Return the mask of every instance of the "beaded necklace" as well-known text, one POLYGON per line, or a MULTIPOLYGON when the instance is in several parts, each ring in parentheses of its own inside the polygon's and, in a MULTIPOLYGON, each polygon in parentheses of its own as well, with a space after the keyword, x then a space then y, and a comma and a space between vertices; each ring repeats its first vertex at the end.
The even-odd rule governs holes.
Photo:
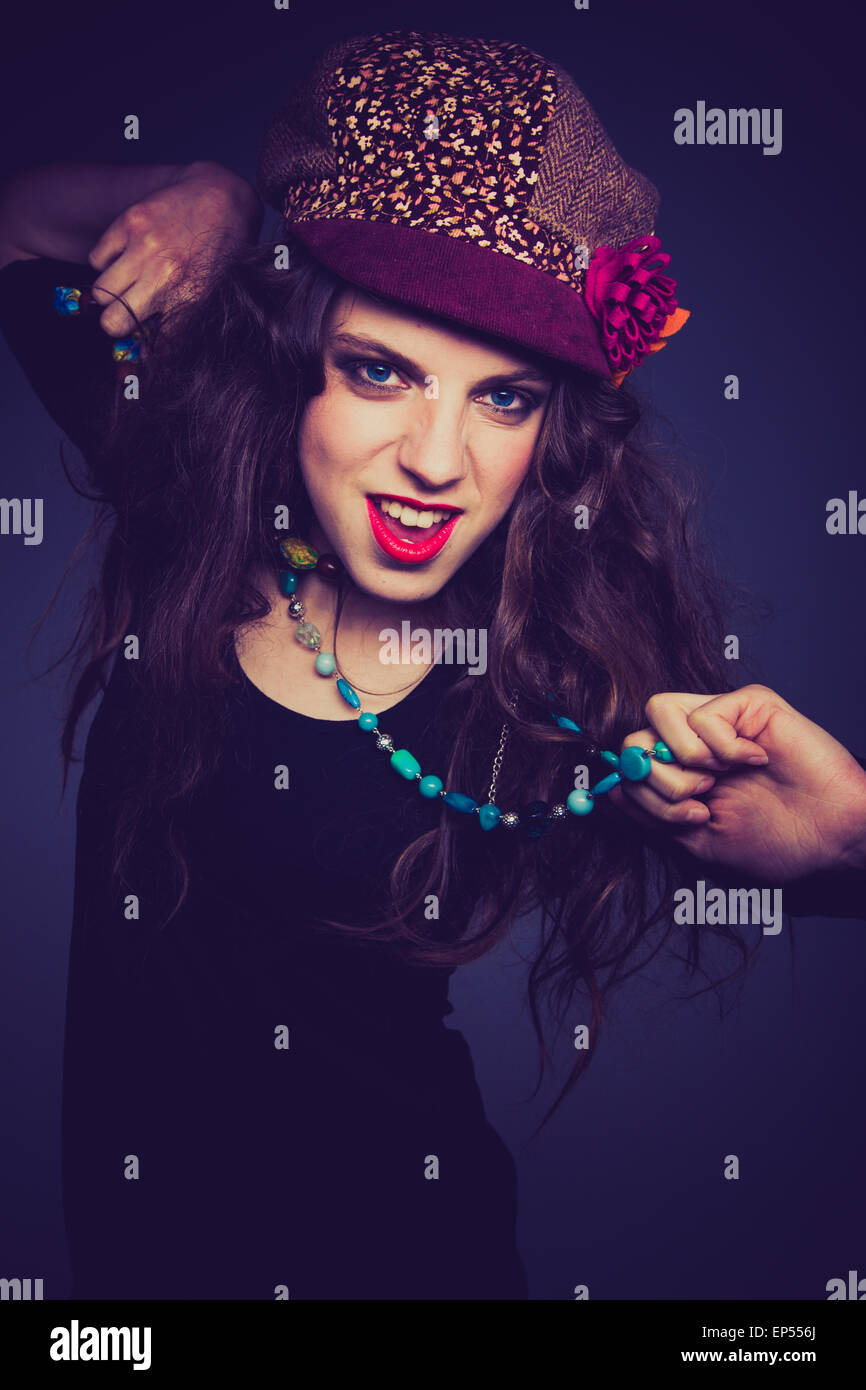
MULTIPOLYGON (((447 789, 437 775, 423 772, 417 760, 408 749, 395 749, 392 739, 379 726, 377 714, 363 710, 360 697, 338 667, 335 654, 321 650, 321 632, 305 615, 305 606, 296 593, 299 573, 315 570, 328 583, 337 583, 345 570, 337 556, 327 553, 320 554, 301 538, 287 537, 278 542, 282 560, 290 568, 280 568, 279 590, 289 600, 287 614, 296 624, 295 638, 303 647, 316 652, 314 668, 322 678, 334 678, 339 696, 356 712, 359 730, 375 736, 376 749, 389 755, 391 767, 407 781, 415 781, 420 795, 429 801, 438 799, 457 813, 476 816, 481 830, 490 831, 502 826, 508 829, 523 828, 528 838, 541 838, 553 825, 591 813, 596 799, 624 780, 638 782, 650 774, 653 757, 663 763, 675 762, 672 753, 661 739, 650 749, 630 746, 619 755, 584 742, 584 756, 600 758, 612 768, 588 789, 574 788, 563 802, 552 805, 534 800, 520 810, 503 811, 493 802, 509 730, 504 723, 493 763, 487 801, 481 804, 464 792, 447 789)), ((572 720, 551 710, 549 715, 558 726, 583 738, 583 730, 572 720)), ((547 702, 553 703, 553 696, 546 695, 547 702)))

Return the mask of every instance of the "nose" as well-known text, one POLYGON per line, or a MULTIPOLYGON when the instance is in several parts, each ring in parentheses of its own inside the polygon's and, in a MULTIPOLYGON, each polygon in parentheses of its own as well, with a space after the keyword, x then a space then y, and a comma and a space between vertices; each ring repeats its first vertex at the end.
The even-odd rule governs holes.
POLYGON ((401 471, 411 479, 416 490, 428 495, 434 501, 434 495, 453 489, 468 475, 471 464, 465 433, 465 416, 456 399, 450 406, 441 397, 419 400, 417 411, 410 427, 400 446, 398 461, 401 471))

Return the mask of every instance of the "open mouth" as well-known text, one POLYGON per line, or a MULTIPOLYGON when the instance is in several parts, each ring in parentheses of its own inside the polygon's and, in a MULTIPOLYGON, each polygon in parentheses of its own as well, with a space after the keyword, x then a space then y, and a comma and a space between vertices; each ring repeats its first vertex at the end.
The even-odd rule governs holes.
POLYGON ((374 495, 371 500, 377 508, 388 531, 401 541, 412 543, 422 543, 430 540, 450 520, 460 514, 458 509, 441 507, 419 508, 399 499, 384 495, 374 495))
POLYGON ((420 564, 433 559, 447 543, 462 513, 460 509, 442 506, 426 508, 421 504, 408 499, 378 494, 368 495, 366 502, 373 539, 381 551, 391 559, 402 564, 420 564))

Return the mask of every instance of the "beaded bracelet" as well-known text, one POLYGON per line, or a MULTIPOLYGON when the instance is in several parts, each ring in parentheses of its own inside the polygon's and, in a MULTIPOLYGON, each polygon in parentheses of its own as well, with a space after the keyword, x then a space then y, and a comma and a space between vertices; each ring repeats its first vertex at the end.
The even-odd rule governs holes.
MULTIPOLYGON (((578 818, 592 811, 596 799, 624 780, 636 782, 649 776, 653 758, 667 764, 675 760, 665 742, 658 740, 650 750, 632 746, 618 754, 591 745, 583 747, 585 756, 601 758, 613 768, 588 790, 575 788, 563 802, 551 806, 542 801, 533 801, 519 811, 502 811, 493 803, 509 727, 504 723, 493 764, 487 802, 481 804, 463 792, 445 789, 439 776, 423 773, 417 760, 408 749, 396 749, 389 735, 379 728, 377 714, 361 710, 361 699, 338 667, 334 653, 321 651, 321 632, 305 616, 304 603, 296 596, 297 572, 316 570, 326 582, 336 583, 345 571, 337 556, 319 553, 298 537, 286 537, 278 543, 282 556, 290 568, 279 570, 279 591, 289 599, 287 614, 296 624, 295 639, 305 648, 316 651, 315 671, 324 678, 336 677, 336 687, 343 700, 358 713, 358 726, 363 732, 374 733, 377 750, 389 753, 391 766, 402 777, 417 784, 420 795, 429 800, 439 799, 453 811, 476 816, 481 830, 490 831, 501 825, 508 829, 522 827, 529 838, 541 838, 553 825, 567 820, 569 812, 578 818)), ((573 720, 550 710, 551 717, 558 726, 582 737, 583 732, 573 720)), ((544 696, 552 704, 552 695, 544 696)))

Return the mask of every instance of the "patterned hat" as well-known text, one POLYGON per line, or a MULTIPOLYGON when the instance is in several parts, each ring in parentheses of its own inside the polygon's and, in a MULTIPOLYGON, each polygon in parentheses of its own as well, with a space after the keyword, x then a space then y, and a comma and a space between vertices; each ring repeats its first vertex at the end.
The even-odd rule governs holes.
POLYGON ((284 215, 286 235, 296 236, 323 265, 360 287, 612 380, 615 384, 682 326, 689 313, 676 305, 676 281, 662 273, 670 259, 653 233, 660 196, 651 182, 622 161, 590 104, 565 71, 517 43, 408 31, 390 32, 347 39, 325 50, 306 79, 295 86, 266 131, 258 159, 257 185, 262 198, 284 215))

